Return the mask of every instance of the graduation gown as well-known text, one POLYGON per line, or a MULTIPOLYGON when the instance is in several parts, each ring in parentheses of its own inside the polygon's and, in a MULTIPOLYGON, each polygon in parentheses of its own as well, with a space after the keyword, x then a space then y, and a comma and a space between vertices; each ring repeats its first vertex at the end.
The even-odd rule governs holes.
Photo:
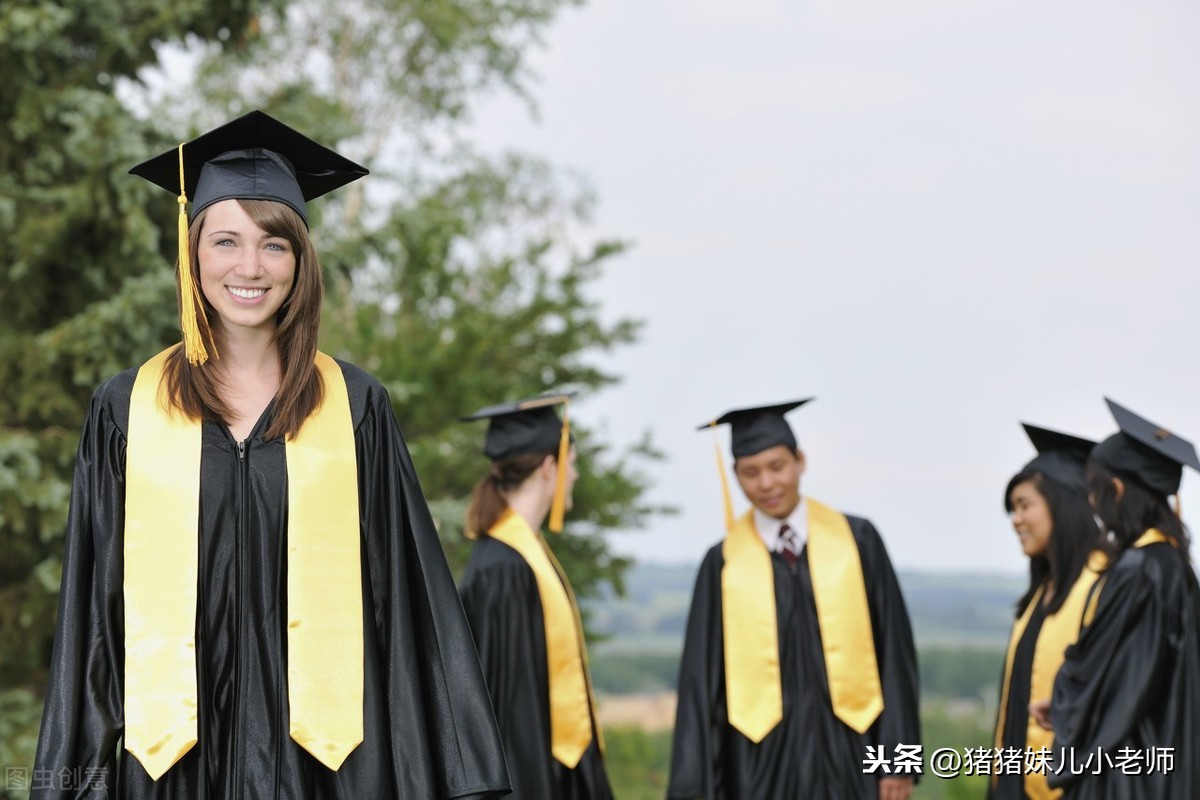
POLYGON ((567 768, 552 756, 548 672, 544 620, 539 592, 532 569, 516 550, 493 538, 483 536, 474 544, 459 590, 483 668, 507 756, 513 789, 512 800, 611 800, 612 794, 598 743, 596 721, 592 719, 593 739, 575 769, 567 768))
POLYGON ((96 788, 79 790, 80 781, 55 781, 56 789, 34 790, 34 799, 63 798, 354 800, 495 797, 509 788, 503 755, 479 665, 446 562, 386 392, 373 376, 341 362, 350 401, 357 459, 361 541, 364 672, 364 739, 334 773, 290 739, 288 718, 286 540, 288 506, 284 441, 262 439, 271 414, 269 407, 241 447, 222 424, 202 424, 196 650, 199 742, 155 782, 132 755, 118 752, 123 726, 123 550, 126 435, 135 370, 125 371, 100 387, 93 397, 78 451, 67 532, 57 630, 36 762, 38 770, 68 770, 89 776, 96 788))
POLYGON ((846 516, 860 553, 885 708, 864 736, 857 733, 833 715, 806 550, 793 569, 780 554, 772 554, 784 719, 756 745, 728 723, 725 689, 721 573, 724 561, 720 542, 709 550, 700 567, 689 615, 680 672, 670 780, 667 793, 669 800, 700 798, 720 800, 877 800, 879 773, 863 774, 867 745, 884 745, 886 758, 894 757, 896 744, 920 745, 916 652, 904 600, 880 536, 868 520, 846 516))
POLYGON ((1068 652, 1055 682, 1051 712, 1055 736, 1053 750, 1056 759, 1048 778, 1050 785, 1064 787, 1064 800, 1140 800, 1196 800, 1200 795, 1200 655, 1197 582, 1185 554, 1164 542, 1125 550, 1105 574, 1094 617, 1068 652), (1173 772, 1146 772, 1145 752, 1154 748, 1173 748, 1173 772), (1120 763, 1122 748, 1129 748, 1142 763, 1139 775, 1120 763), (1071 753, 1079 771, 1087 774, 1072 774, 1071 753), (1091 774, 1100 760, 1104 761, 1100 774, 1091 774))
MULTIPOLYGON (((995 742, 999 748, 1038 752, 1053 745, 1053 733, 1042 728, 1028 712, 1030 702, 1049 699, 1053 690, 1054 681, 1068 647, 1075 642, 1081 629, 1092 590, 1107 560, 1098 552, 1093 552, 1070 587, 1057 610, 1047 615, 1043 601, 1046 584, 1036 590, 1014 624, 1006 659, 1007 685, 1002 677, 995 742)), ((993 776, 988 797, 992 800, 1022 800, 1026 797, 1047 800, 1060 797, 1060 790, 1048 788, 1044 766, 1040 764, 1036 770, 1001 769, 993 776)))

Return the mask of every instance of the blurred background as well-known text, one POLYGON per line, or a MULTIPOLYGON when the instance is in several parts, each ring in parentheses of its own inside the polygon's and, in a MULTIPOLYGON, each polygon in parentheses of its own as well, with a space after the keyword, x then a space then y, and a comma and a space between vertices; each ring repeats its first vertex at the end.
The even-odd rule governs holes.
MULTIPOLYGON (((460 524, 470 486, 483 472, 482 427, 453 421, 479 406, 554 389, 577 389, 582 472, 567 533, 553 542, 586 608, 617 796, 662 797, 682 630, 697 564, 722 531, 712 436, 693 429, 730 408, 816 395, 790 418, 809 457, 804 491, 878 524, 899 570, 921 650, 925 747, 979 747, 989 742, 1002 652, 1025 567, 1000 496, 1009 477, 1033 455, 1018 420, 1099 439, 1113 430, 1104 395, 1193 440, 1200 435, 1197 251, 1200 247, 1200 8, 1193 3, 996 0, 663 2, 654 0, 3 0, 0 9, 0 545, 0 796, 25 797, 16 779, 32 762, 54 626, 64 522, 78 432, 95 386, 178 339, 174 292, 176 198, 126 174, 132 164, 256 107, 371 167, 371 177, 311 206, 329 291, 321 347, 371 370, 388 388, 454 568, 466 559, 460 524)), ((918 799, 983 797, 983 777, 926 778, 918 799)), ((1185 519, 1200 500, 1200 480, 1189 474, 1181 496, 1185 519)))

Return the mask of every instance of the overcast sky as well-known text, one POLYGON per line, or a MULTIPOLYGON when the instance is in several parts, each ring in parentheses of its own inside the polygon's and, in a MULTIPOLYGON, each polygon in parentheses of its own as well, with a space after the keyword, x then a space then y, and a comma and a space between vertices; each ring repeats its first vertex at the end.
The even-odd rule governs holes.
MULTIPOLYGON (((804 493, 875 521, 901 569, 1021 572, 1025 564, 1001 504, 1006 480, 1033 455, 1019 420, 1099 439, 1116 429, 1102 399, 1106 395, 1194 441, 1200 437, 1200 5, 1193 2, 883 0, 688 0, 594 0, 562 16, 534 61, 541 120, 533 122, 519 102, 503 99, 484 106, 474 134, 482 149, 524 149, 587 175, 599 195, 596 231, 635 242, 632 251, 612 263, 596 294, 608 315, 640 317, 647 322, 642 342, 619 352, 610 364, 625 382, 580 403, 575 414, 622 444, 649 428, 669 460, 653 466, 654 499, 680 506, 680 515, 615 539, 617 548, 645 559, 694 562, 721 536, 722 513, 711 436, 692 429, 730 408, 816 395, 817 401, 788 415, 809 458, 804 493)), ((1200 520, 1200 474, 1184 477, 1184 519, 1200 520)))

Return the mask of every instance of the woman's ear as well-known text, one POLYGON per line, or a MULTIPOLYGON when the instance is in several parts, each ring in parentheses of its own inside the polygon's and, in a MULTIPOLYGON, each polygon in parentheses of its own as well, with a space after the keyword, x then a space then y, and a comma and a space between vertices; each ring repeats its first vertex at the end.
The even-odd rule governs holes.
POLYGON ((1112 483, 1115 494, 1115 499, 1118 503, 1122 499, 1125 487, 1123 481, 1117 477, 1112 477, 1112 483))

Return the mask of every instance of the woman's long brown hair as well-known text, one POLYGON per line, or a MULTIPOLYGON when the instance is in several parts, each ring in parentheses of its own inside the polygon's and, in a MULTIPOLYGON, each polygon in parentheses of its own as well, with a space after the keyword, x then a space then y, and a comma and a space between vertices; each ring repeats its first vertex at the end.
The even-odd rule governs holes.
MULTIPOLYGON (((274 399, 274 408, 264 438, 293 437, 311 413, 319 406, 323 393, 323 383, 314 363, 317 345, 324 287, 320 262, 303 219, 289 207, 273 200, 236 200, 255 223, 268 234, 286 239, 296 255, 296 272, 292 291, 276 315, 277 328, 274 337, 280 356, 280 384, 274 399)), ((231 409, 221 395, 222 384, 215 371, 217 356, 202 365, 190 366, 181 346, 167 360, 164 373, 171 405, 191 418, 222 422, 232 419, 231 409)), ((200 286, 198 258, 200 240, 207 212, 207 208, 196 215, 189 229, 190 268, 196 285, 200 286)), ((216 338, 210 321, 217 314, 208 300, 203 298, 204 315, 198 315, 201 335, 210 345, 216 338)))

